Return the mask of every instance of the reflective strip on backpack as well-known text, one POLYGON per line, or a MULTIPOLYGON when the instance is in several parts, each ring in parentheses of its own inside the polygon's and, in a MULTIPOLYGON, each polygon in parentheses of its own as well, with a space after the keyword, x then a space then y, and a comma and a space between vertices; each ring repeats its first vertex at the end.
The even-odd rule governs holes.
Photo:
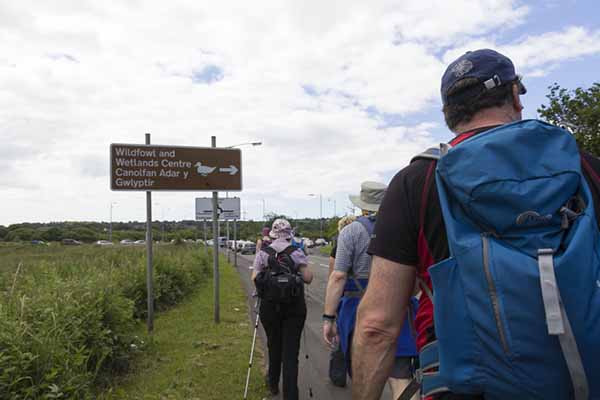
POLYGON ((558 336, 559 342, 571 377, 574 393, 575 400, 588 400, 589 392, 587 380, 585 372, 574 335, 561 299, 559 289, 557 285, 554 270, 553 253, 555 252, 551 249, 540 249, 538 252, 538 262, 540 277, 540 281, 549 334, 558 336))
POLYGON ((432 304, 434 304, 434 300, 432 292, 423 279, 417 276, 416 280, 417 284, 430 300, 432 304))

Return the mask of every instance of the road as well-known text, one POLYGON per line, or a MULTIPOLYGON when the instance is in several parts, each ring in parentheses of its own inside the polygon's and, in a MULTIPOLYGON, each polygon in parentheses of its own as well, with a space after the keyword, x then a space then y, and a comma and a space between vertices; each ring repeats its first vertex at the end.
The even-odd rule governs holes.
MULTIPOLYGON (((309 254, 310 267, 315 275, 312 284, 306 286, 307 317, 304 334, 301 344, 299 366, 299 377, 300 399, 330 400, 345 400, 350 399, 351 395, 349 378, 347 388, 339 388, 330 383, 328 377, 329 351, 322 338, 322 317, 328 273, 328 258, 317 254, 309 254), (306 350, 308 350, 308 359, 306 359, 306 350)), ((253 287, 250 283, 250 267, 255 255, 238 255, 238 270, 249 294, 253 292, 253 287)), ((381 399, 390 399, 391 395, 387 386, 381 399)), ((261 328, 260 331, 263 345, 266 350, 266 339, 261 328)), ((280 399, 280 395, 273 398, 280 399)))

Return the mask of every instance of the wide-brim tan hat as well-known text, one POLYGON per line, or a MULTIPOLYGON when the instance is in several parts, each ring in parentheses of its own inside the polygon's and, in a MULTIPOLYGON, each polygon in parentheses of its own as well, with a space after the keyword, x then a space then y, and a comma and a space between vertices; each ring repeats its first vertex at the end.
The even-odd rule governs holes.
POLYGON ((349 198, 351 202, 362 210, 365 210, 373 212, 377 212, 387 189, 386 185, 378 182, 366 181, 361 184, 361 190, 359 195, 350 195, 349 198))

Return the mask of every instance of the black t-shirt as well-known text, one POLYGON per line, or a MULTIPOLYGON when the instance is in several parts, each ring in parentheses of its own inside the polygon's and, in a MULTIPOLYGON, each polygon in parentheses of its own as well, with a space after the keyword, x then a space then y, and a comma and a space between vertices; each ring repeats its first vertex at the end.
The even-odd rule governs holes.
POLYGON ((337 248, 337 244, 335 244, 332 248, 330 255, 330 257, 335 258, 336 256, 337 248))

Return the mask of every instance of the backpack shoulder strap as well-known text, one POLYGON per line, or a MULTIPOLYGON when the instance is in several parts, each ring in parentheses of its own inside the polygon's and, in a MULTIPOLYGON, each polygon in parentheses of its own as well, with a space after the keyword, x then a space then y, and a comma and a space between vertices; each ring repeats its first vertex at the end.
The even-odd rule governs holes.
POLYGON ((272 247, 268 246, 260 249, 269 255, 270 256, 275 255, 278 253, 272 247))
POLYGON ((356 219, 356 221, 360 223, 360 224, 364 226, 368 233, 370 238, 374 237, 373 236, 375 225, 375 217, 372 217, 362 216, 356 219))
POLYGON ((292 244, 287 247, 281 252, 279 253, 284 253, 291 256, 292 253, 300 248, 292 244))
POLYGON ((441 154, 440 147, 432 147, 417 155, 411 159, 410 163, 412 163, 420 159, 437 160, 441 157, 441 154))

